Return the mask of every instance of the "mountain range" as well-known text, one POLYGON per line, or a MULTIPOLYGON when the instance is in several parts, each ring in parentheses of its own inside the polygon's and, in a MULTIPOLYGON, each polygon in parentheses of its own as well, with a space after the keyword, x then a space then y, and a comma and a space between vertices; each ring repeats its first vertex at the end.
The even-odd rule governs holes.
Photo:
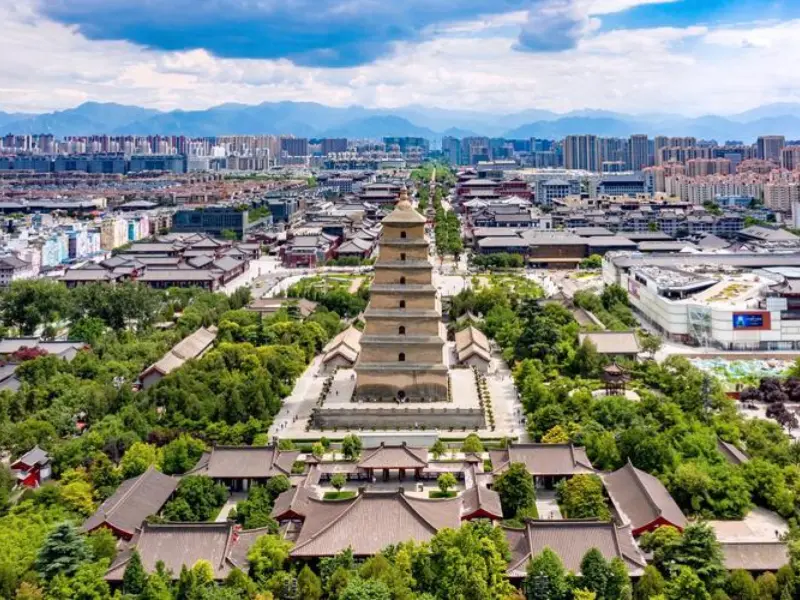
POLYGON ((559 139, 572 134, 593 134, 605 137, 625 137, 638 133, 674 136, 692 136, 703 139, 754 141, 759 135, 780 134, 790 139, 800 139, 800 103, 780 103, 765 105, 735 115, 690 117, 666 113, 636 115, 588 109, 561 114, 545 110, 533 109, 507 114, 410 106, 393 109, 371 109, 359 106, 333 107, 311 102, 267 102, 255 105, 229 103, 203 110, 189 111, 180 110, 164 111, 110 103, 87 102, 71 109, 42 114, 0 112, 0 132, 26 134, 48 133, 58 136, 102 134, 117 135, 172 135, 201 136, 263 134, 291 134, 303 137, 381 138, 387 136, 416 136, 434 140, 446 135, 461 137, 481 135, 514 139, 538 138, 559 139))

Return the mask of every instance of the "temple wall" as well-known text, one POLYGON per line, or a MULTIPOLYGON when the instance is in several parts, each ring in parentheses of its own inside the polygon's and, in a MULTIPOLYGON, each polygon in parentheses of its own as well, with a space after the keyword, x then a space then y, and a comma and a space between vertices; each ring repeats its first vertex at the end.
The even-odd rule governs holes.
POLYGON ((312 415, 312 423, 315 428, 373 428, 388 429, 397 427, 402 428, 437 428, 441 429, 456 428, 479 429, 485 428, 485 420, 483 412, 479 409, 448 409, 407 408, 400 407, 380 408, 328 409, 324 408, 314 408, 312 415))

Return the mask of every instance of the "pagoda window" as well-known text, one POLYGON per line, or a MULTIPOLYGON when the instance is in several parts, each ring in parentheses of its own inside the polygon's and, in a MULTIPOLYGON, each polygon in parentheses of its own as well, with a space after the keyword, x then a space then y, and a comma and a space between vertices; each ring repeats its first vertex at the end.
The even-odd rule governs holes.
POLYGON ((402 261, 406 261, 406 255, 405 253, 401 253, 400 256, 400 260, 402 261))
POLYGON ((403 276, 401 276, 399 281, 401 285, 405 285, 406 283, 406 278, 403 276))
POLYGON ((398 330, 398 334, 401 335, 406 335, 406 330, 405 326, 400 326, 398 330))
POLYGON ((400 238, 402 239, 406 239, 407 235, 406 231, 401 231, 400 234, 400 238))
POLYGON ((398 357, 398 361, 401 362, 405 362, 406 358, 406 357, 405 353, 399 353, 398 357))
POLYGON ((404 300, 400 300, 399 303, 399 308, 404 309, 406 308, 406 301, 404 300))

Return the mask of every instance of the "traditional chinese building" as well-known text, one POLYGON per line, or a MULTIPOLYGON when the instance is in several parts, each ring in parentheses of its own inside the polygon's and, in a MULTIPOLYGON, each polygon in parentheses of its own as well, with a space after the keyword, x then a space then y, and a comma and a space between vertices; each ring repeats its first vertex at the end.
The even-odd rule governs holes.
POLYGON ((448 372, 444 355, 445 340, 442 330, 440 305, 432 279, 432 265, 428 255, 429 243, 425 234, 426 219, 414 209, 404 188, 395 209, 382 221, 383 229, 369 306, 365 314, 366 326, 360 342, 361 352, 356 367, 357 380, 355 394, 358 400, 377 402, 421 402, 446 400, 448 393, 448 372))

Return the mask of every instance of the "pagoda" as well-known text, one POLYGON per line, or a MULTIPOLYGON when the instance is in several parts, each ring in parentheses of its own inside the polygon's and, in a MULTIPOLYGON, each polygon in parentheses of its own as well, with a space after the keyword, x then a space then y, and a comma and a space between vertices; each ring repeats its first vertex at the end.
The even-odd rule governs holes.
POLYGON ((433 282, 433 268, 428 254, 429 242, 425 233, 426 218, 414 209, 404 186, 393 212, 383 219, 379 253, 375 266, 369 305, 364 315, 366 324, 360 343, 361 351, 355 367, 356 375, 355 399, 359 401, 380 402, 427 402, 448 400, 448 370, 445 359, 445 341, 441 319, 441 308, 433 282))

